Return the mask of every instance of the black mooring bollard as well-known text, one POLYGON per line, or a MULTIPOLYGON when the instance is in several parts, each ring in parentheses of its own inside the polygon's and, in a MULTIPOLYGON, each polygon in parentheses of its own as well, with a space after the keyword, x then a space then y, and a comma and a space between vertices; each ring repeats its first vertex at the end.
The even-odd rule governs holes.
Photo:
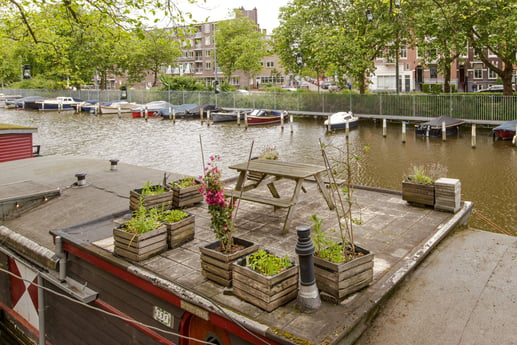
POLYGON ((303 312, 313 312, 321 306, 321 302, 315 278, 313 256, 315 249, 310 236, 310 226, 306 225, 301 225, 296 227, 298 239, 295 249, 296 254, 298 254, 299 258, 300 287, 298 292, 297 305, 298 309, 303 312))
POLYGON ((110 171, 115 171, 117 170, 117 166, 119 161, 118 159, 110 159, 110 171))

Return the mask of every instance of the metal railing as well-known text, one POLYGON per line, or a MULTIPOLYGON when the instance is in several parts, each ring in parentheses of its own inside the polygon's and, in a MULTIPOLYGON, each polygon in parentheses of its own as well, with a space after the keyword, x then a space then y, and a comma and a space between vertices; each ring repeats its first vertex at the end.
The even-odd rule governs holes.
MULTIPOLYGON (((494 123, 517 119, 517 96, 469 94, 432 95, 422 94, 367 94, 363 95, 351 93, 307 92, 252 92, 248 94, 243 94, 235 92, 223 92, 218 94, 208 91, 177 91, 133 90, 129 89, 127 101, 143 104, 159 100, 167 101, 175 105, 184 104, 214 104, 219 107, 228 108, 264 108, 294 111, 299 114, 307 113, 324 115, 340 111, 351 111, 356 114, 372 115, 412 117, 418 118, 427 117, 431 118, 445 115, 466 120, 494 123)), ((51 98, 58 96, 69 96, 86 100, 94 99, 103 102, 107 102, 120 99, 120 90, 46 90, 2 89, 0 92, 7 94, 16 94, 24 96, 39 96, 51 98)))

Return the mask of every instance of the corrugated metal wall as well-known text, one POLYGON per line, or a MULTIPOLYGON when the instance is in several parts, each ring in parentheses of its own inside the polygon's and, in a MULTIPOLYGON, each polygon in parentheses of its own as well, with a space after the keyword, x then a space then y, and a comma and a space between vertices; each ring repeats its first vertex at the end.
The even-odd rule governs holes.
POLYGON ((26 158, 29 158, 33 156, 32 141, 32 133, 25 133, 23 134, 0 134, 0 162, 2 162, 26 158))

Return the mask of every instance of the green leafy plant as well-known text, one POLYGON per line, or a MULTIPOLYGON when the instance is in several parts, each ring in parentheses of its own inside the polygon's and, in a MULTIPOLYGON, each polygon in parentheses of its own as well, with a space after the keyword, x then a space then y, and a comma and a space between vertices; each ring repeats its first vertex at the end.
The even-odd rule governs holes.
POLYGON ((140 194, 145 196, 154 195, 160 194, 166 192, 166 190, 163 186, 159 185, 152 185, 150 181, 147 181, 143 187, 140 194))
POLYGON ((404 179, 405 182, 409 182, 421 184, 433 184, 436 179, 440 177, 445 177, 447 174, 447 168, 439 163, 428 163, 430 164, 415 165, 411 165, 409 171, 405 174, 404 179))
POLYGON ((170 184, 174 187, 181 188, 185 188, 197 185, 198 184, 197 180, 193 177, 186 177, 172 183, 170 184))
POLYGON ((159 227, 161 223, 159 219, 160 215, 160 210, 153 208, 148 210, 140 203, 139 209, 135 210, 131 218, 123 224, 122 229, 128 232, 136 234, 141 234, 155 229, 159 227))
POLYGON ((259 158, 263 159, 267 159, 274 160, 278 159, 279 155, 278 151, 277 151, 275 146, 267 145, 262 151, 259 156, 259 158))
POLYGON ((163 222, 171 223, 175 223, 180 221, 188 217, 190 215, 187 213, 179 209, 174 209, 172 210, 168 210, 161 212, 159 212, 158 219, 163 222))
POLYGON ((256 252, 247 256, 246 259, 246 267, 267 276, 275 275, 285 270, 293 265, 288 256, 280 257, 270 253, 262 249, 261 249, 256 252))

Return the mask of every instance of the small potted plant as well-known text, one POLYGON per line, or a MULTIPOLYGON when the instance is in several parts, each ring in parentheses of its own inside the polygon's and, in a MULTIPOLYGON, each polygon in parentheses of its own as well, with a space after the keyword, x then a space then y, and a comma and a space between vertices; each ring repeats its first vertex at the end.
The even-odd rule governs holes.
POLYGON ((147 181, 142 188, 136 189, 130 191, 130 210, 137 210, 142 203, 145 208, 152 208, 154 207, 162 209, 172 209, 172 200, 173 192, 166 189, 163 185, 157 184, 153 185, 150 181, 147 181))
POLYGON ((218 154, 210 157, 205 170, 205 174, 201 179, 200 191, 204 197, 207 204, 210 217, 210 226, 215 236, 217 241, 200 248, 202 271, 207 278, 227 287, 231 286, 232 280, 232 262, 256 250, 258 246, 246 240, 233 237, 234 229, 233 214, 236 204, 232 198, 227 198, 224 194, 224 184, 221 177, 221 169, 217 166, 221 158, 218 154))
POLYGON ((179 208, 192 205, 199 202, 203 201, 203 195, 200 193, 199 188, 201 182, 193 177, 185 177, 178 180, 168 184, 168 188, 173 191, 172 198, 172 208, 179 208))
POLYGON ((277 256, 262 249, 261 249, 243 258, 242 258, 233 263, 233 291, 236 296, 269 312, 286 303, 295 298, 298 292, 298 266, 286 256, 282 257, 277 256))
POLYGON ((194 239, 195 231, 195 216, 185 211, 178 209, 174 209, 170 210, 166 210, 159 213, 159 220, 167 226, 167 244, 169 249, 172 249, 181 246, 181 245, 194 239))
POLYGON ((114 244, 114 253, 135 261, 140 261, 153 256, 167 249, 167 230, 166 225, 159 220, 159 210, 155 208, 147 209, 141 204, 139 208, 134 212, 131 218, 124 223, 113 230, 114 244))
POLYGON ((435 202, 435 187, 434 183, 437 178, 446 176, 447 170, 445 167, 438 163, 432 164, 412 165, 408 173, 404 177, 402 183, 402 199, 412 204, 422 206, 434 206, 435 202))

